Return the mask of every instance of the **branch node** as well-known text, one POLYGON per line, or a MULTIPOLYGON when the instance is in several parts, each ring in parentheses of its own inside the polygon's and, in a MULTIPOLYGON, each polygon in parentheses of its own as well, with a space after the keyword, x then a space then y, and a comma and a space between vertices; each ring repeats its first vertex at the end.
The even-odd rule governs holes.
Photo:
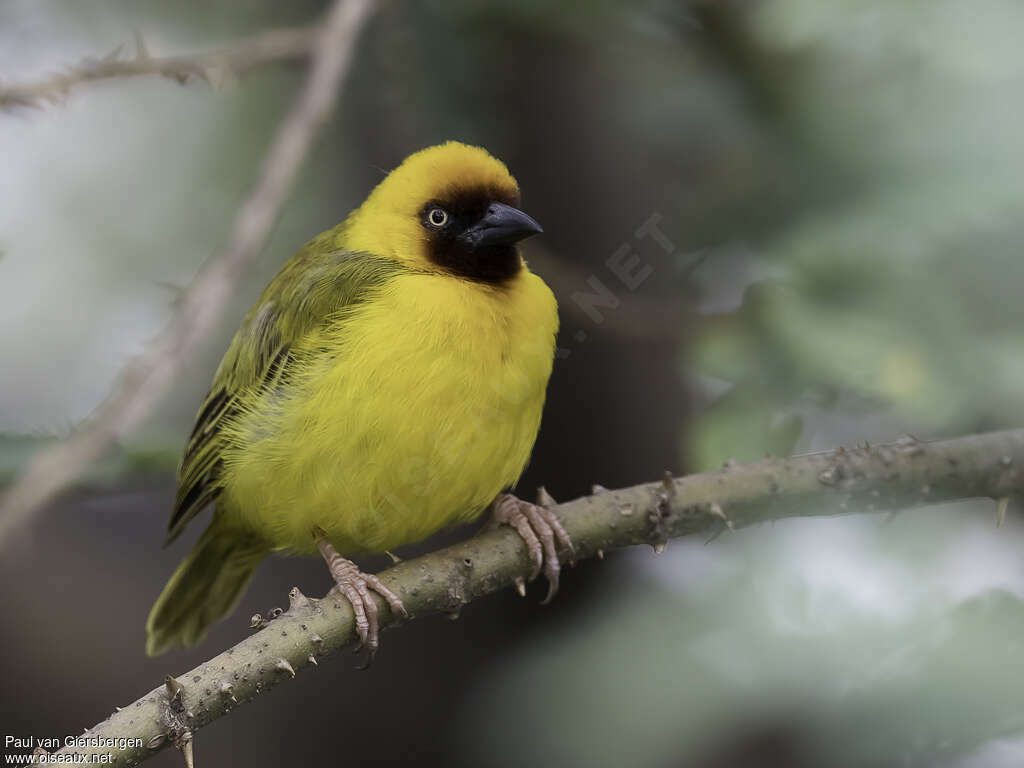
POLYGON ((834 486, 842 478, 843 472, 841 465, 837 464, 820 472, 817 477, 822 484, 829 486, 834 486))
POLYGON ((316 609, 315 601, 304 595, 297 586, 291 589, 288 594, 289 602, 289 613, 296 613, 299 611, 312 612, 316 609))
POLYGON ((221 695, 226 697, 233 703, 237 704, 237 700, 233 694, 233 686, 231 683, 223 682, 218 687, 218 691, 221 695))
POLYGON ((265 616, 258 614, 254 614, 250 620, 250 629, 259 631, 266 627, 273 621, 283 614, 284 610, 279 607, 274 607, 267 612, 265 616))
POLYGON ((185 707, 183 698, 185 689, 181 682, 170 675, 166 675, 164 680, 166 695, 160 721, 163 728, 163 733, 157 735, 165 738, 158 740, 155 735, 147 745, 150 749, 157 749, 162 745, 165 739, 170 739, 175 746, 183 752, 187 766, 192 767, 192 733, 189 725, 192 715, 185 707))
POLYGON ((667 473, 661 484, 661 490, 656 491, 654 508, 647 517, 652 524, 652 529, 648 539, 657 554, 664 551, 668 538, 669 523, 674 515, 671 502, 675 494, 674 482, 671 483, 672 487, 671 491, 666 488, 666 480, 670 480, 671 476, 667 473))

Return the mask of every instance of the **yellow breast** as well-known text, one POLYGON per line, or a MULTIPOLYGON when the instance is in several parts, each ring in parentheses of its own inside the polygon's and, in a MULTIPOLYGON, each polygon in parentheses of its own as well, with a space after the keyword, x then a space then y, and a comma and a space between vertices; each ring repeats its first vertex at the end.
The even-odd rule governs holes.
POLYGON ((475 518, 501 490, 514 484, 528 461, 538 429, 553 356, 557 319, 555 299, 542 280, 525 269, 506 286, 495 287, 438 274, 402 273, 382 288, 378 296, 309 338, 303 345, 314 357, 284 391, 266 393, 233 428, 245 450, 226 455, 222 512, 269 535, 272 546, 300 551, 313 550, 312 527, 319 524, 342 552, 381 551, 425 538, 442 527, 475 518))

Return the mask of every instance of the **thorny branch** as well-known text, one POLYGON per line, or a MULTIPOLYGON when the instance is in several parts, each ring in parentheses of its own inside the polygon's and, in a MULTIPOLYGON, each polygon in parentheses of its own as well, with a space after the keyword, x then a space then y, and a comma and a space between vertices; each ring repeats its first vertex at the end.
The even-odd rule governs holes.
POLYGON ((65 71, 35 82, 0 84, 0 109, 19 107, 40 107, 47 103, 58 103, 64 100, 71 90, 86 83, 105 79, 144 76, 163 76, 184 84, 191 78, 198 78, 215 85, 243 75, 262 65, 272 62, 307 59, 313 51, 322 29, 316 27, 307 29, 284 29, 271 31, 207 52, 158 58, 151 56, 140 34, 135 34, 136 54, 134 58, 122 58, 122 46, 102 58, 87 58, 65 71))
MULTIPOLYGON (((1024 428, 924 443, 908 437, 889 444, 762 461, 740 466, 730 463, 719 470, 611 491, 595 486, 594 494, 552 507, 573 539, 577 558, 602 556, 606 550, 645 543, 661 552, 669 539, 703 531, 719 532, 794 516, 825 516, 861 512, 893 511, 957 499, 987 497, 997 500, 997 514, 1005 514, 1006 499, 1024 494, 1024 428)), ((91 750, 110 754, 115 765, 141 762, 169 743, 191 743, 194 732, 306 668, 314 668, 320 658, 357 640, 351 607, 333 591, 321 599, 310 599, 294 587, 289 594, 290 609, 253 620, 258 632, 220 655, 154 690, 84 733, 83 737, 139 738, 142 747, 91 750)), ((386 586, 400 596, 413 618, 434 612, 457 612, 464 604, 522 581, 533 569, 521 539, 504 527, 428 555, 399 563, 379 575, 386 586)), ((396 623, 385 602, 378 600, 382 626, 396 623)))
POLYGON ((303 91, 280 128, 267 155, 257 185, 237 215, 228 247, 212 261, 185 291, 170 323, 149 349, 123 371, 119 387, 98 410, 90 423, 65 441, 33 458, 23 473, 0 498, 0 545, 9 532, 72 482, 121 435, 145 418, 195 349, 215 325, 240 272, 263 248, 287 199, 314 138, 333 108, 339 87, 348 68, 357 37, 373 7, 373 0, 336 0, 315 40, 310 71, 303 91))

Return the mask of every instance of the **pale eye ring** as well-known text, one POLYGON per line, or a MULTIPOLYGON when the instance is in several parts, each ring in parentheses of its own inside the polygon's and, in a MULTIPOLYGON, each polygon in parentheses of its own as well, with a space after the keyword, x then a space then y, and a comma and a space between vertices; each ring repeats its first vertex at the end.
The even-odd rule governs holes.
POLYGON ((428 220, 431 225, 438 228, 444 227, 448 223, 449 217, 448 213, 442 209, 435 207, 428 214, 428 220))

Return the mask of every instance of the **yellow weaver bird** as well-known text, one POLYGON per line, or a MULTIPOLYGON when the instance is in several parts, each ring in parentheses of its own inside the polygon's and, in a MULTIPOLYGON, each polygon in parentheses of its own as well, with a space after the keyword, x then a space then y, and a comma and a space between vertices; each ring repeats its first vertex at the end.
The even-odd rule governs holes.
POLYGON ((445 526, 470 521, 492 505, 495 522, 513 526, 527 544, 536 577, 543 565, 551 597, 557 588, 560 566, 557 545, 572 551, 569 537, 550 509, 521 501, 508 493, 527 464, 540 423, 559 319, 552 291, 524 263, 515 243, 543 230, 519 208, 519 186, 504 164, 481 148, 450 142, 414 153, 386 177, 342 224, 316 237, 288 261, 264 291, 230 344, 199 413, 178 471, 179 489, 169 525, 169 543, 209 504, 215 507, 211 524, 167 584, 147 618, 148 654, 197 643, 211 624, 234 609, 258 564, 273 550, 322 554, 341 593, 353 604, 359 637, 372 656, 378 645, 377 607, 369 592, 379 593, 396 613, 406 615, 401 600, 372 575, 365 574, 339 553, 382 552, 425 538, 445 526))

